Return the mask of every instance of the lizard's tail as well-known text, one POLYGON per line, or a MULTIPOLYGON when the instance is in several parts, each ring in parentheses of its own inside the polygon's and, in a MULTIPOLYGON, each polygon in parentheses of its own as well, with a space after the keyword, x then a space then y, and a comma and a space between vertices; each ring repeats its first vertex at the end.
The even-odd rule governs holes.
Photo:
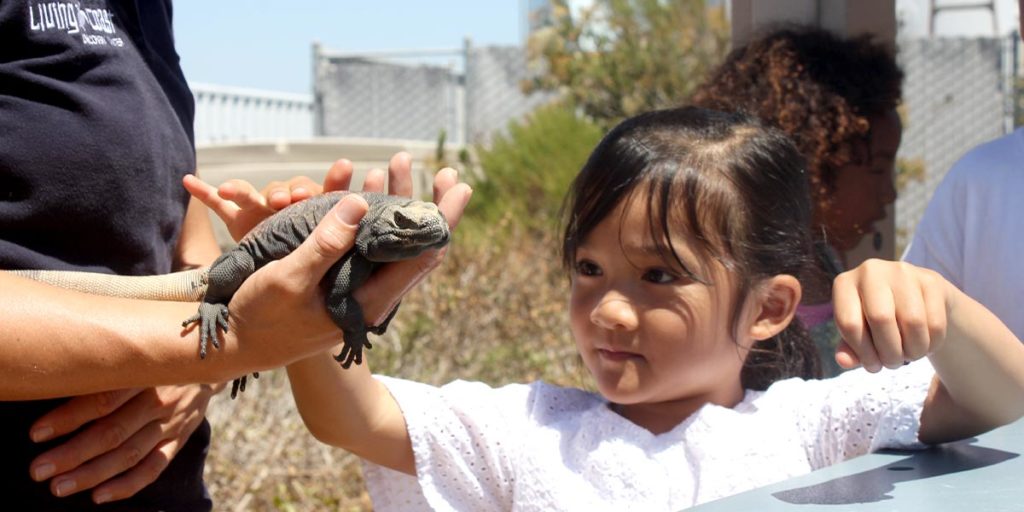
POLYGON ((203 268, 161 275, 145 276, 124 276, 85 272, 36 270, 11 270, 6 272, 61 288, 98 295, 148 300, 197 302, 202 299, 207 287, 207 268, 203 268))

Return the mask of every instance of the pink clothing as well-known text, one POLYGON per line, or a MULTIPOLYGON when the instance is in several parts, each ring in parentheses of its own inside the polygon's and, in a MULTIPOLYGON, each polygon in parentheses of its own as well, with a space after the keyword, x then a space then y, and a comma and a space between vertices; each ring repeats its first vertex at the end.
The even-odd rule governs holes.
POLYGON ((809 330, 832 319, 834 315, 834 308, 831 302, 812 305, 799 305, 796 314, 803 324, 805 328, 809 330))

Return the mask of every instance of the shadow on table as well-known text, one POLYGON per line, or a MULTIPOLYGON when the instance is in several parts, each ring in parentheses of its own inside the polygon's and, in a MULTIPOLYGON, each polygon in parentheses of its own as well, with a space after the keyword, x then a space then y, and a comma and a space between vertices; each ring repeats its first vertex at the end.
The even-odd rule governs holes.
POLYGON ((995 465, 1017 457, 1020 454, 971 445, 977 439, 969 439, 935 447, 922 451, 900 451, 886 450, 878 453, 908 454, 907 458, 873 469, 810 486, 777 492, 772 495, 783 501, 794 504, 849 504, 877 502, 893 498, 887 494, 894 490, 896 483, 922 479, 995 465))

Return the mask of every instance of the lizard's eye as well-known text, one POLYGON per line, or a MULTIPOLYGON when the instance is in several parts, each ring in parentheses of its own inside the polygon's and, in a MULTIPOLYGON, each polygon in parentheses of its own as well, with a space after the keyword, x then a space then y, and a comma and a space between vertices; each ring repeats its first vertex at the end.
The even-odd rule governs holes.
POLYGON ((419 226, 419 222, 407 212, 402 209, 397 209, 394 214, 394 219, 397 226, 402 229, 414 229, 419 226))

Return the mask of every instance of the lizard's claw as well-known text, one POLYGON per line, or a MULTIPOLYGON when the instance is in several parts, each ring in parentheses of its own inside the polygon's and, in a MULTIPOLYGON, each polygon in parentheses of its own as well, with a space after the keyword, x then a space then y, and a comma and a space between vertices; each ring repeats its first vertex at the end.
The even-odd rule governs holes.
MULTIPOLYGON (((233 381, 232 388, 230 396, 231 399, 236 399, 238 392, 245 392, 247 379, 248 375, 245 375, 239 378, 238 378, 233 381)), ((253 372, 252 375, 254 379, 259 379, 259 372, 253 372)))
POLYGON ((194 322, 200 322, 200 358, 202 359, 206 357, 208 343, 212 343, 214 348, 219 349, 220 347, 218 332, 218 328, 225 333, 228 332, 228 310, 227 305, 216 303, 201 303, 197 313, 183 322, 181 326, 185 327, 194 322))

